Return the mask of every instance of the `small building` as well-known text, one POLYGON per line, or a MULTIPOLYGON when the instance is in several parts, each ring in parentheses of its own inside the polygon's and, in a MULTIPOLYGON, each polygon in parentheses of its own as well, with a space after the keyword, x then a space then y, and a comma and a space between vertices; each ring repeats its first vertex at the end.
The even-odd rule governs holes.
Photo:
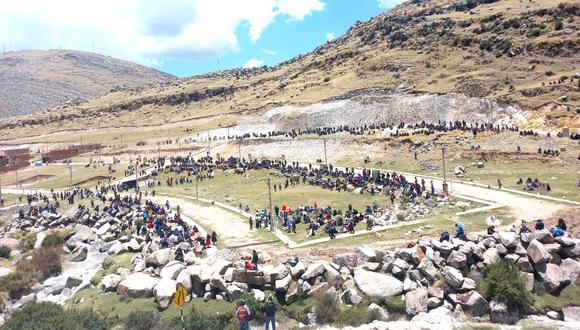
POLYGON ((21 168, 28 167, 31 158, 30 153, 30 148, 17 148, 15 149, 8 149, 0 150, 0 172, 2 173, 15 170, 21 168))

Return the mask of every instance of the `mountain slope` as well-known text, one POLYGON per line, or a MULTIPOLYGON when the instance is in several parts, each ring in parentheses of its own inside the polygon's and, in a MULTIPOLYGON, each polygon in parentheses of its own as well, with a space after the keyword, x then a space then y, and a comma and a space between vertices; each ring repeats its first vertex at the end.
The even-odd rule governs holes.
POLYGON ((170 80, 174 78, 170 75, 139 65, 105 56, 86 52, 65 50, 51 50, 47 51, 23 51, 0 54, 0 117, 4 117, 27 114, 45 110, 60 103, 70 101, 77 103, 103 95, 115 88, 136 88, 170 80))
POLYGON ((265 111, 274 106, 285 103, 308 104, 332 98, 351 95, 369 89, 379 89, 389 93, 461 93, 471 96, 518 104, 529 110, 536 126, 580 125, 572 110, 580 107, 578 67, 580 60, 580 6, 571 0, 411 0, 366 22, 358 22, 343 36, 321 46, 311 52, 278 65, 250 70, 236 69, 193 77, 136 92, 119 91, 82 105, 57 112, 5 121, 0 127, 17 131, 17 135, 37 134, 40 126, 44 131, 91 126, 107 127, 118 126, 155 125, 223 114, 246 115, 265 111))

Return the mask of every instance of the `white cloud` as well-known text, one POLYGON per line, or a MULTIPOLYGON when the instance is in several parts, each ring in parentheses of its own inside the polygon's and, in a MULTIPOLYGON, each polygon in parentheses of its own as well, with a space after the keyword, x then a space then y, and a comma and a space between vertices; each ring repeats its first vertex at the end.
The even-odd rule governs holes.
POLYGON ((387 9, 393 8, 393 7, 406 1, 408 0, 377 0, 378 5, 380 8, 387 9))
POLYGON ((256 43, 264 30, 277 16, 286 17, 291 20, 302 20, 312 12, 323 10, 325 5, 321 0, 177 0, 168 1, 148 0, 109 0, 89 1, 67 0, 2 0, 0 15, 0 42, 10 50, 63 48, 93 51, 149 65, 158 65, 164 59, 181 59, 185 60, 214 58, 239 50, 237 30, 241 27, 247 28, 250 40, 256 43))
POLYGON ((250 59, 244 64, 243 68, 250 68, 259 67, 264 65, 264 61, 262 60, 260 60, 253 58, 251 59, 250 59))
POLYGON ((264 48, 262 48, 261 51, 266 54, 269 55, 274 56, 278 54, 278 52, 277 51, 264 48))
POLYGON ((329 41, 331 41, 335 39, 336 37, 334 33, 330 32, 329 32, 327 33, 326 34, 326 39, 329 41))

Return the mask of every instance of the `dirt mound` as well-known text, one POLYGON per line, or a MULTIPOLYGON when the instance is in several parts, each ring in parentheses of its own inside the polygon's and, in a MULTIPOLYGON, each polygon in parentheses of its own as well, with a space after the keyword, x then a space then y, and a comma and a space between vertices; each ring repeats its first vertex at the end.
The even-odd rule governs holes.
POLYGON ((558 218, 562 218, 565 220, 567 227, 567 231, 571 237, 576 238, 580 238, 580 207, 575 207, 571 208, 568 208, 557 211, 544 221, 548 229, 558 224, 558 218))
POLYGON ((484 162, 501 160, 520 161, 540 161, 546 163, 563 163, 559 157, 544 157, 540 154, 521 152, 496 151, 474 150, 464 150, 461 154, 461 158, 474 160, 475 161, 484 161, 484 162))
POLYGON ((21 185, 35 183, 53 177, 53 175, 35 175, 28 178, 19 180, 20 181, 16 182, 17 185, 21 185))

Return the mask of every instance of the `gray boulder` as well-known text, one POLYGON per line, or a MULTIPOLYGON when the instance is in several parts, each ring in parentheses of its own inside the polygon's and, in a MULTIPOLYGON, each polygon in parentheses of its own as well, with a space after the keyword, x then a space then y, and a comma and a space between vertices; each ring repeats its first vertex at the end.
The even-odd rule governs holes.
POLYGON ((496 300, 492 300, 489 305, 491 322, 496 323, 507 324, 509 319, 508 307, 507 306, 504 302, 501 302, 496 300))
POLYGON ((570 258, 567 258, 562 260, 560 267, 564 273, 566 277, 572 284, 576 285, 580 285, 580 262, 570 258))
POLYGON ((563 316, 565 322, 580 322, 580 306, 576 306, 572 307, 568 307, 562 308, 562 312, 563 316))
POLYGON ((174 260, 174 255, 172 250, 168 248, 164 248, 166 249, 161 249, 153 252, 149 255, 147 256, 145 260, 147 265, 157 266, 157 267, 166 265, 168 262, 174 260))
POLYGON ((134 298, 142 298, 151 297, 153 293, 153 290, 159 281, 159 279, 144 273, 138 272, 130 275, 121 281, 117 287, 117 291, 119 294, 128 296, 134 298))
POLYGON ((85 260, 86 260, 88 253, 88 247, 84 245, 81 245, 74 249, 70 260, 72 262, 81 262, 85 260))
POLYGON ((540 278, 545 289, 548 293, 552 293, 556 291, 562 287, 570 283, 570 281, 560 267, 557 265, 549 263, 542 264, 536 264, 536 270, 540 278))
POLYGON ((158 281, 154 288, 154 293, 156 301, 160 309, 166 309, 171 303, 173 296, 176 291, 176 286, 177 282, 174 280, 166 278, 162 278, 162 279, 158 281))
POLYGON ((503 246, 507 248, 512 248, 516 247, 517 243, 516 234, 515 232, 500 232, 499 235, 500 241, 503 246))
POLYGON ((462 287, 464 280, 462 273, 458 270, 452 267, 446 266, 444 269, 445 282, 450 286, 454 288, 459 289, 462 287))
POLYGON ((418 289, 405 293, 405 300, 406 306, 405 310, 407 315, 414 316, 421 312, 427 312, 427 301, 428 299, 427 294, 427 290, 423 288, 418 288, 418 289))
POLYGON ((530 258, 535 264, 544 263, 548 261, 550 257, 549 253, 542 243, 541 243, 537 240, 532 240, 529 245, 527 251, 528 255, 530 258))
POLYGON ((367 271, 359 267, 355 272, 354 275, 355 282, 358 288, 364 293, 369 296, 383 297, 394 296, 401 294, 403 290, 403 283, 399 280, 389 275, 367 271))
POLYGON ((105 291, 106 292, 112 292, 116 291, 118 284, 121 282, 122 278, 120 275, 116 274, 110 274, 103 277, 99 286, 101 290, 105 291))
POLYGON ((449 255, 447 259, 447 264, 452 267, 457 268, 462 268, 466 266, 467 260, 467 256, 462 252, 453 250, 449 255))

